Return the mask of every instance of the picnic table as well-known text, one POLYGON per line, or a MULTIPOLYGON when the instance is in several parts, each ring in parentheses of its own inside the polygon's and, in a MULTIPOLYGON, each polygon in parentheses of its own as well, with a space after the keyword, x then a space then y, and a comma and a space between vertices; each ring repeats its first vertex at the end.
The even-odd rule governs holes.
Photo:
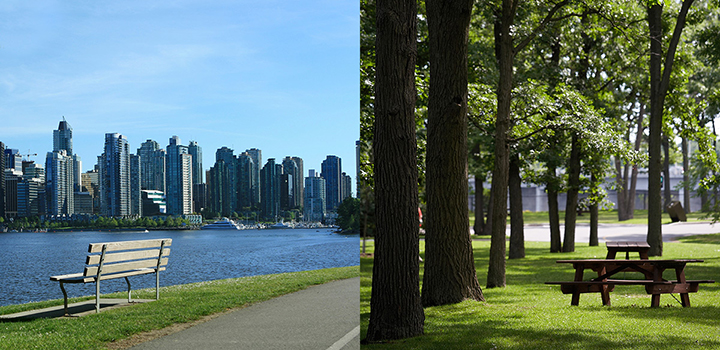
POLYGON ((616 253, 621 252, 626 252, 626 260, 629 260, 629 252, 638 252, 641 259, 648 259, 648 253, 651 246, 646 242, 606 242, 606 246, 608 251, 606 259, 615 259, 616 253))
POLYGON ((714 283, 714 280, 686 280, 684 269, 687 263, 699 263, 704 261, 699 259, 651 260, 646 259, 634 260, 594 259, 587 259, 583 260, 558 260, 557 263, 567 263, 572 264, 575 270, 575 277, 573 281, 555 282, 546 282, 546 284, 560 284, 563 294, 572 294, 571 305, 579 305, 579 298, 581 293, 600 293, 603 305, 611 306, 609 295, 616 285, 644 285, 647 293, 652 295, 651 306, 657 308, 660 304, 660 294, 680 293, 682 307, 690 307, 689 293, 697 292, 699 283, 714 283), (640 272, 645 279, 614 279, 619 272, 640 272), (584 281, 584 270, 591 270, 597 272, 597 277, 584 281), (667 270, 674 270, 676 280, 667 280, 663 278, 663 273, 667 270))

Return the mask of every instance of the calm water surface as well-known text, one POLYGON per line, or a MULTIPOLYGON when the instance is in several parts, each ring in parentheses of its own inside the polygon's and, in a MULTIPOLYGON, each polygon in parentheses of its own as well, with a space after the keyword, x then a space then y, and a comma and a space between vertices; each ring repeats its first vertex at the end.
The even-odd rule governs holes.
MULTIPOLYGON (((164 286, 239 277, 359 265, 359 235, 342 236, 327 229, 284 229, 280 230, 206 230, 184 231, 152 231, 148 233, 108 232, 29 233, 0 233, 0 306, 62 298, 59 282, 51 282, 48 276, 82 272, 89 243, 144 239, 173 238, 167 271, 160 272, 160 285, 164 286)), ((94 283, 66 285, 69 297, 94 295, 94 283)), ((101 294, 127 290, 123 279, 101 281, 101 294)), ((130 277, 133 290, 155 287, 154 275, 130 277)))

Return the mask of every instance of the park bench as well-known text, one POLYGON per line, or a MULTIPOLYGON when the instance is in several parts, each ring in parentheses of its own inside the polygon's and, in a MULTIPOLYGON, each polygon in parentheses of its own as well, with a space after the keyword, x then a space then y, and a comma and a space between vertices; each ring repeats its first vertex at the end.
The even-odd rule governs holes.
POLYGON ((58 281, 64 296, 64 311, 66 316, 70 316, 68 310, 68 299, 64 284, 89 283, 94 282, 96 287, 95 302, 96 313, 100 311, 100 281, 120 278, 124 278, 127 284, 128 296, 128 302, 132 302, 131 297, 131 286, 128 277, 155 273, 156 280, 156 300, 159 299, 159 271, 165 271, 169 258, 171 239, 153 239, 151 240, 144 240, 98 243, 90 243, 88 250, 89 254, 86 259, 84 272, 49 277, 51 281, 58 281))

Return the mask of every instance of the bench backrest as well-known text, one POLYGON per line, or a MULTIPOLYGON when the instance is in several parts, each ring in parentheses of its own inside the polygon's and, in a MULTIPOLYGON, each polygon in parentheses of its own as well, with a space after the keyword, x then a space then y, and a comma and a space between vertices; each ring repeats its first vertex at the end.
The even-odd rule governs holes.
POLYGON ((170 250, 168 247, 172 244, 172 239, 164 239, 142 240, 99 243, 90 243, 88 250, 89 254, 86 260, 86 266, 84 272, 84 276, 104 276, 109 277, 113 274, 120 274, 125 272, 143 269, 152 269, 156 271, 163 271, 168 263, 170 250))

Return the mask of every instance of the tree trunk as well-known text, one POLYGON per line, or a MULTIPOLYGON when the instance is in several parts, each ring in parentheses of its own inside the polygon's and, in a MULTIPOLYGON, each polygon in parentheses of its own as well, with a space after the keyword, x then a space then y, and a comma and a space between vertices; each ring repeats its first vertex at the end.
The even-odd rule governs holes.
POLYGON ((376 229, 371 301, 371 312, 366 341, 407 338, 423 334, 424 316, 419 290, 419 250, 418 179, 416 151, 414 110, 416 94, 414 76, 416 57, 416 2, 407 0, 379 0, 377 6, 376 68, 375 130, 373 143, 375 170, 376 229))
POLYGON ((573 134, 572 139, 571 153, 568 165, 568 183, 567 198, 565 214, 565 233, 563 243, 563 252, 575 252, 575 227, 576 221, 578 196, 580 185, 580 143, 577 134, 573 134))
POLYGON ((509 259, 525 258, 523 222, 522 181, 520 174, 519 157, 515 153, 511 158, 509 166, 509 180, 511 235, 510 233, 509 259))
POLYGON ((494 151, 495 162, 494 166, 491 193, 492 197, 492 224, 487 283, 487 288, 504 287, 506 283, 505 273, 507 202, 509 155, 507 141, 510 124, 511 102, 511 95, 513 82, 514 50, 511 30, 516 10, 514 1, 503 0, 501 12, 496 14, 494 27, 496 56, 499 69, 499 79, 497 91, 497 110, 494 151))
POLYGON ((683 203, 684 209, 687 214, 691 212, 690 204, 691 194, 692 189, 689 182, 689 177, 688 173, 689 169, 689 158, 688 141, 686 137, 683 136, 681 146, 682 144, 683 166, 683 190, 684 194, 683 199, 683 203))
POLYGON ((648 232, 647 241, 651 247, 648 255, 657 256, 662 256, 662 229, 661 222, 662 218, 661 173, 662 166, 661 161, 661 151, 662 113, 663 106, 659 90, 661 78, 662 50, 661 38, 662 34, 662 6, 654 5, 648 8, 648 17, 650 32, 650 77, 651 95, 648 152, 649 156, 648 179, 648 232))
POLYGON ((660 66, 663 64, 662 39, 662 5, 654 4, 648 8, 648 19, 650 35, 650 96, 651 104, 649 136, 648 202, 648 232, 647 241, 651 247, 648 254, 652 256, 662 256, 663 247, 662 236, 662 214, 660 188, 661 155, 660 153, 664 100, 669 87, 670 80, 675 54, 685 22, 688 11, 694 0, 684 0, 678 15, 673 34, 665 56, 664 68, 660 66))
POLYGON ((483 235, 485 226, 484 209, 484 189, 483 185, 484 179, 479 176, 479 174, 475 174, 475 210, 474 235, 483 235))
MULTIPOLYGON (((561 239, 559 215, 558 194, 558 184, 554 181, 548 182, 547 191, 548 199, 549 221, 551 234, 550 235, 550 239, 551 245, 550 252, 561 252, 561 239)), ((553 167, 548 167, 548 177, 551 178, 556 176, 556 169, 553 167)))
POLYGON ((667 136, 663 136, 663 140, 662 145, 664 154, 663 161, 663 187, 664 185, 663 196, 664 194, 663 210, 665 210, 672 200, 671 186, 670 182, 669 165, 670 164, 669 157, 669 141, 667 136))
POLYGON ((473 0, 448 2, 431 0, 426 2, 428 26, 430 59, 430 76, 427 133, 426 190, 427 207, 425 259, 422 292, 422 302, 425 307, 455 303, 468 299, 484 301, 484 297, 476 276, 471 238, 469 232, 468 210, 467 161, 467 62, 468 32, 473 0))
MULTIPOLYGON (((599 214, 598 202, 593 202, 590 206, 589 210, 590 212, 590 227, 589 246, 599 246, 598 232, 599 214)), ((591 182, 596 184, 596 177, 595 173, 591 173, 591 182)))
POLYGON ((487 215, 487 219, 485 223, 485 225, 483 229, 484 234, 488 235, 491 234, 492 228, 492 202, 493 204, 492 193, 489 198, 489 203, 487 215))

